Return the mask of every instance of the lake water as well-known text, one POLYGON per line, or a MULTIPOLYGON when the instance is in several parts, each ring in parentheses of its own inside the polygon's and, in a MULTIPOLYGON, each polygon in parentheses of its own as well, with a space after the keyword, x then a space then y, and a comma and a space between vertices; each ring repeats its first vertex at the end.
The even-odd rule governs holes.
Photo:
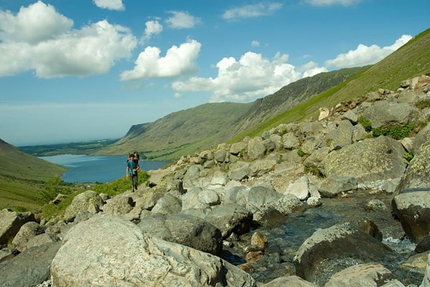
MULTIPOLYGON (((104 183, 112 181, 125 176, 127 156, 100 156, 76 155, 64 154, 66 155, 61 155, 40 157, 41 159, 67 167, 68 169, 61 177, 64 182, 74 183, 75 182, 99 182, 104 183)), ((166 166, 170 162, 158 161, 149 161, 141 160, 140 166, 142 170, 148 171, 149 170, 154 170, 166 166)))

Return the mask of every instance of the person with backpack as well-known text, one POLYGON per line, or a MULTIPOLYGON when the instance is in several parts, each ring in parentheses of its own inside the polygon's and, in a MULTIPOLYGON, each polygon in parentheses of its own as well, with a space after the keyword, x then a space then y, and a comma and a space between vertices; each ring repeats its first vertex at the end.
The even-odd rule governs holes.
POLYGON ((126 176, 128 178, 130 178, 130 181, 132 189, 133 192, 137 190, 138 180, 138 170, 139 168, 138 161, 135 160, 135 156, 132 152, 132 154, 130 154, 128 161, 127 159, 126 176))

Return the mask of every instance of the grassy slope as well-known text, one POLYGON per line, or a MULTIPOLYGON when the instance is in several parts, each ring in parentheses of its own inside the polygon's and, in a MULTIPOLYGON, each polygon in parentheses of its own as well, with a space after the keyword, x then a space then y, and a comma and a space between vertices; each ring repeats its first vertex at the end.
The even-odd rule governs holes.
POLYGON ((129 131, 126 136, 116 143, 98 151, 96 154, 124 154, 136 150, 143 154, 149 158, 166 159, 166 157, 174 158, 178 158, 182 155, 192 154, 196 150, 202 150, 210 146, 213 141, 214 134, 222 130, 232 122, 237 119, 249 109, 250 104, 228 103, 211 103, 170 114, 163 118, 151 123, 133 126, 129 131))
POLYGON ((393 90, 397 89, 402 81, 412 77, 430 73, 430 28, 415 37, 409 42, 398 50, 378 63, 364 70, 355 76, 345 82, 318 95, 275 117, 263 123, 256 125, 245 131, 232 137, 228 142, 235 142, 240 140, 246 136, 253 136, 260 135, 264 131, 277 126, 282 123, 299 122, 307 118, 317 118, 319 113, 319 108, 324 107, 330 108, 341 102, 347 101, 354 98, 358 98, 366 93, 376 91, 381 88, 393 90))
POLYGON ((43 182, 49 179, 60 176, 66 169, 66 168, 50 163, 36 157, 27 154, 19 150, 13 146, 1 140, 0 141, 0 208, 13 208, 20 207, 26 209, 33 210, 38 207, 40 207, 42 203, 38 197, 43 187, 43 182))

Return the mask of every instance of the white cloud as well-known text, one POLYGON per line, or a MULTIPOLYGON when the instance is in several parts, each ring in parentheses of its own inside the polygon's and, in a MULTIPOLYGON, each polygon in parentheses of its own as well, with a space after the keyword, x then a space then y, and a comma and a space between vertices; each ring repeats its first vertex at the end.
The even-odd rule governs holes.
POLYGON ((56 12, 52 6, 39 1, 25 8, 21 8, 16 16, 9 12, 0 11, 0 41, 0 76, 8 76, 27 71, 34 70, 37 76, 43 78, 59 77, 68 75, 81 76, 107 72, 117 60, 130 57, 132 50, 137 46, 137 40, 128 29, 118 25, 111 25, 105 20, 83 27, 79 30, 72 30, 73 21, 56 12))
POLYGON ((259 41, 255 41, 255 40, 251 42, 251 46, 255 47, 259 47, 260 46, 260 42, 259 41))
POLYGON ((201 45, 200 43, 194 40, 189 40, 189 41, 180 45, 179 47, 173 46, 167 51, 165 57, 160 57, 161 50, 156 47, 147 47, 144 51, 140 53, 135 63, 134 69, 130 71, 124 71, 120 76, 122 81, 133 80, 155 78, 162 78, 169 77, 173 78, 192 74, 198 70, 196 60, 200 51, 201 45))
POLYGON ((195 17, 191 15, 187 12, 177 11, 170 11, 169 13, 173 15, 173 16, 167 19, 166 22, 169 26, 171 28, 176 29, 180 29, 191 28, 200 23, 202 23, 201 22, 200 18, 195 17))
POLYGON ((145 24, 146 27, 145 32, 145 37, 149 38, 153 36, 151 35, 156 35, 161 33, 163 31, 163 27, 158 21, 154 20, 152 21, 147 21, 145 24))
POLYGON ((247 52, 237 61, 234 57, 224 58, 217 63, 218 73, 217 78, 204 78, 194 77, 186 81, 177 81, 172 84, 173 89, 180 92, 191 91, 195 92, 200 91, 207 91, 212 92, 211 102, 236 101, 248 101, 253 100, 259 97, 266 96, 276 91, 286 85, 301 78, 301 74, 295 70, 294 66, 287 63, 288 55, 284 55, 278 54, 271 60, 262 57, 262 55, 251 52, 247 52))
POLYGON ((240 18, 246 18, 264 16, 272 15, 276 11, 282 7, 282 3, 274 3, 266 4, 261 3, 257 4, 249 5, 233 8, 226 11, 225 12, 222 17, 227 20, 236 20, 240 18))
POLYGON ((37 2, 26 7, 21 7, 17 15, 15 16, 9 11, 4 11, 0 10, 0 40, 4 42, 25 42, 30 44, 34 44, 43 41, 49 40, 61 35, 71 29, 73 25, 73 21, 57 13, 52 5, 47 5, 40 1, 37 2))
POLYGON ((302 76, 303 78, 307 77, 311 77, 317 74, 329 71, 324 67, 319 67, 316 62, 310 61, 312 62, 309 62, 297 69, 304 74, 302 76))
POLYGON ((163 30, 163 26, 156 20, 146 21, 145 26, 146 26, 144 34, 140 40, 140 44, 142 45, 146 44, 144 43, 153 37, 152 36, 160 34, 163 30))
POLYGON ((93 0, 93 1, 97 7, 104 9, 115 10, 125 10, 125 8, 122 2, 122 0, 93 0))
POLYGON ((413 38, 409 35, 403 35, 392 45, 381 48, 376 45, 367 46, 360 43, 355 50, 351 50, 345 53, 339 55, 334 59, 328 60, 324 63, 326 67, 335 67, 339 68, 356 67, 374 64, 378 62, 408 42, 408 41, 413 38))
POLYGON ((326 6, 337 5, 339 4, 345 6, 349 6, 360 2, 363 0, 306 0, 304 1, 314 6, 326 6))

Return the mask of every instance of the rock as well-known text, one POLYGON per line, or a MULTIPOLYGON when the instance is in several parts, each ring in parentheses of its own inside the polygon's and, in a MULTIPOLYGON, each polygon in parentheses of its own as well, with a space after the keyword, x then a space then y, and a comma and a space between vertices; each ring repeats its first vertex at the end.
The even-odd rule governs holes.
POLYGON ((392 204, 394 212, 399 219, 406 234, 412 242, 418 243, 429 234, 430 230, 430 192, 426 191, 411 191, 409 192, 405 192, 394 197, 392 204))
POLYGON ((42 226, 36 222, 32 221, 24 224, 16 235, 12 242, 12 243, 16 248, 18 251, 22 252, 27 248, 27 244, 29 240, 33 238, 37 235, 44 233, 45 229, 46 228, 42 226))
POLYGON ((246 207, 253 213, 271 207, 275 206, 276 202, 283 196, 272 189, 267 188, 262 186, 255 186, 249 189, 248 198, 246 207))
POLYGON ((343 120, 338 123, 338 124, 337 128, 332 131, 326 136, 326 140, 330 142, 329 146, 331 150, 338 150, 342 148, 351 144, 352 142, 353 130, 353 126, 349 120, 343 120))
POLYGON ((294 258, 294 264, 296 268, 296 274, 304 279, 320 286, 325 284, 331 277, 334 274, 352 265, 375 262, 379 262, 392 251, 376 239, 353 227, 352 225, 346 223, 333 226, 329 228, 318 230, 302 244, 294 258))
POLYGON ((309 188, 309 178, 305 176, 301 177, 291 184, 290 184, 285 192, 285 193, 294 195, 301 200, 306 200, 309 196, 310 193, 309 188))
POLYGON ((13 258, 4 262, 0 263, 0 286, 5 287, 24 287, 35 286, 49 279, 50 275, 50 268, 52 260, 61 246, 61 242, 57 242, 53 243, 48 243, 37 247, 27 248, 24 252, 13 258))
POLYGON ((116 196, 108 200, 102 209, 105 214, 120 215, 124 215, 130 212, 135 206, 136 205, 131 196, 125 195, 121 194, 121 195, 116 196))
POLYGON ((333 275, 329 281, 325 285, 325 287, 338 287, 343 286, 347 287, 349 286, 360 287, 377 286, 381 286, 385 283, 393 279, 393 274, 386 268, 380 264, 369 263, 367 264, 361 264, 349 267, 333 275))
POLYGON ((363 116, 371 122, 372 128, 389 127, 395 125, 405 125, 409 123, 417 117, 418 113, 416 108, 405 103, 397 103, 386 101, 378 101, 364 111, 363 116))
POLYGON ((297 276, 293 275, 294 276, 286 276, 277 278, 273 280, 266 284, 261 285, 261 287, 283 287, 287 286, 302 287, 317 287, 317 285, 311 283, 297 276))
POLYGON ((221 231, 222 237, 224 239, 228 238, 232 233, 239 235, 249 232, 250 227, 252 219, 252 213, 245 208, 237 204, 229 203, 230 204, 225 204, 214 207, 205 217, 206 222, 207 221, 216 227, 221 231))
POLYGON ((90 190, 86 191, 77 195, 73 200, 71 204, 66 209, 63 217, 66 222, 70 222, 73 221, 79 212, 79 211, 84 210, 91 212, 93 215, 101 211, 101 208, 104 203, 102 199, 97 192, 90 190))
POLYGON ((153 212, 151 213, 168 214, 175 214, 179 213, 182 209, 182 201, 178 198, 169 193, 168 193, 158 200, 156 204, 151 211, 153 212))
POLYGON ((321 171, 326 177, 335 176, 340 176, 354 178, 360 183, 370 181, 402 177, 406 167, 404 157, 404 150, 402 145, 398 141, 384 136, 381 136, 377 138, 367 139, 347 146, 337 151, 331 151, 323 161, 321 171))
POLYGON ((263 142, 262 138, 258 137, 249 139, 247 153, 249 158, 252 160, 256 160, 257 159, 262 158, 266 151, 266 147, 263 143, 263 142))
POLYGON ((295 149, 297 149, 300 145, 299 139, 295 136, 293 132, 288 132, 282 136, 283 145, 284 149, 290 150, 295 149))
POLYGON ((305 211, 305 207, 303 203, 295 195, 289 194, 284 194, 276 203, 275 208, 284 215, 288 215, 296 213, 300 213, 304 211, 305 211))
POLYGON ((175 243, 171 243, 142 232, 136 225, 117 216, 105 215, 97 215, 88 220, 77 225, 67 234, 63 245, 57 253, 51 265, 52 282, 54 286, 72 287, 89 286, 181 286, 235 286, 254 287, 255 283, 251 276, 234 266, 218 257, 175 243))
POLYGON ((255 231, 251 237, 251 242, 250 242, 252 246, 256 246, 262 249, 264 249, 267 247, 268 241, 267 237, 260 232, 256 231, 256 233, 255 231))
POLYGON ((413 159, 410 162, 407 168, 401 177, 401 180, 394 193, 397 194, 401 193, 405 190, 417 189, 421 188, 428 189, 430 186, 430 170, 428 167, 430 164, 430 138, 429 141, 422 144, 416 152, 413 159))
POLYGON ((198 217, 180 213, 178 214, 163 216, 165 215, 156 215, 147 217, 138 224, 142 231, 152 234, 164 240, 181 244, 201 251, 220 256, 222 251, 222 239, 220 230, 206 221, 198 217))
POLYGON ((6 209, 0 210, 0 219, 1 217, 0 226, 0 244, 6 244, 12 239, 13 239, 20 229, 24 224, 31 221, 35 221, 34 213, 26 212, 16 212, 6 209))
POLYGON ((343 193, 352 191, 357 189, 357 183, 355 178, 348 177, 344 176, 338 176, 334 175, 326 178, 322 181, 320 186, 319 191, 322 197, 331 198, 337 197, 343 193))

